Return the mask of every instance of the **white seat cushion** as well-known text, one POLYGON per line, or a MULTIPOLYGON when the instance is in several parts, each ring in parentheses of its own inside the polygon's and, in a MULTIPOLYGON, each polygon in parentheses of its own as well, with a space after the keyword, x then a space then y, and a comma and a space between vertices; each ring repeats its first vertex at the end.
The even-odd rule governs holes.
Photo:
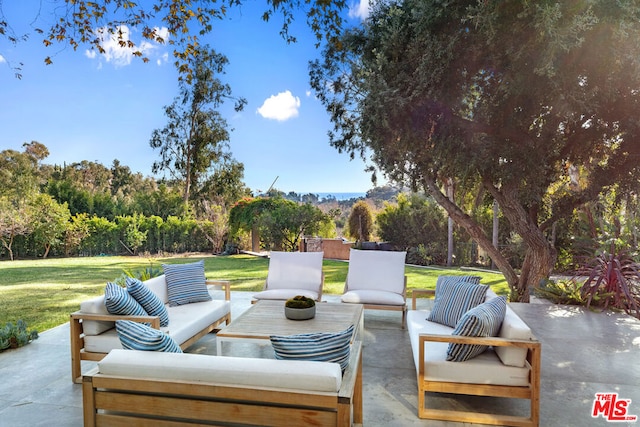
POLYGON ((203 302, 187 304, 174 307, 168 307, 170 322, 168 328, 160 328, 167 333, 180 345, 230 311, 230 301, 216 300, 203 302))
POLYGON ((163 379, 208 382, 238 386, 261 387, 336 393, 341 389, 342 374, 339 364, 326 362, 305 361, 216 356, 198 354, 150 352, 131 350, 112 350, 98 365, 100 373, 107 375, 120 375, 138 378, 159 378, 163 379))
POLYGON ((394 305, 401 306, 405 305, 405 300, 403 296, 394 292, 375 290, 352 290, 343 294, 341 298, 342 302, 347 303, 369 304, 386 305, 394 305))
POLYGON ((264 291, 255 293, 253 296, 254 299, 267 300, 286 300, 294 297, 300 295, 316 300, 318 299, 318 292, 306 289, 272 289, 264 291))
POLYGON ((123 348, 115 328, 115 322, 113 322, 114 326, 113 328, 98 335, 93 335, 85 336, 84 341, 84 348, 86 352, 107 353, 113 349, 121 349, 123 348))

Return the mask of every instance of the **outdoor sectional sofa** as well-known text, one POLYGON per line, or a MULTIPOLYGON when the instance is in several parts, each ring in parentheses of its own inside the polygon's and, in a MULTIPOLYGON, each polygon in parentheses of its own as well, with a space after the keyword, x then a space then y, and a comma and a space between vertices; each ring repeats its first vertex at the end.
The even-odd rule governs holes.
POLYGON ((104 425, 128 425, 145 426, 194 424, 203 425, 291 426, 302 425, 333 426, 349 426, 362 423, 362 345, 360 341, 353 341, 349 362, 343 374, 338 363, 298 360, 282 360, 125 350, 113 350, 90 372, 83 377, 83 403, 85 427, 104 425))
POLYGON ((105 306, 105 295, 96 297, 81 303, 80 310, 70 315, 71 370, 73 382, 78 383, 82 381, 81 360, 100 361, 113 349, 121 349, 122 345, 115 328, 115 320, 130 320, 150 323, 153 328, 161 330, 166 333, 184 350, 205 335, 217 329, 224 323, 228 325, 231 321, 230 302, 230 281, 205 281, 212 298, 210 301, 197 302, 175 306, 168 306, 168 294, 165 274, 143 282, 166 306, 169 318, 168 327, 160 327, 160 318, 156 316, 127 316, 110 314, 105 306), (224 290, 224 301, 214 293, 216 289, 224 290))
MULTIPOLYGON (((428 320, 430 310, 416 310, 416 297, 421 294, 433 295, 435 290, 413 290, 412 310, 408 312, 408 328, 417 375, 418 391, 418 416, 422 418, 471 423, 516 426, 538 426, 539 420, 540 368, 541 347, 529 328, 507 304, 505 315, 498 334, 494 337, 476 337, 452 335, 454 328, 428 320), (426 392, 489 396, 526 399, 530 402, 528 415, 515 415, 484 413, 470 409, 466 410, 462 405, 453 410, 444 410, 427 407, 426 392), (489 346, 487 350, 470 360, 459 362, 446 360, 449 343, 474 344, 483 344, 489 346)), ((498 296, 490 289, 486 293, 485 302, 498 296)))

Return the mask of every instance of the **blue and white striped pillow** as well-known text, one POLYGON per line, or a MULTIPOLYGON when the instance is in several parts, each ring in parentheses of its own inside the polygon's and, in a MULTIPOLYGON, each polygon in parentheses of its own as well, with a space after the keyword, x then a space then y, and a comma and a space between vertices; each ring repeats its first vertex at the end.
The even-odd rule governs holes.
POLYGON ((204 266, 204 260, 193 263, 183 264, 162 265, 166 280, 169 306, 175 306, 212 300, 212 298, 208 291, 205 281, 204 266))
POLYGON ((164 304, 157 295, 142 282, 137 279, 128 277, 126 280, 127 289, 129 293, 143 308, 150 316, 159 316, 161 328, 169 325, 169 317, 168 312, 164 304))
POLYGON ((149 315, 140 304, 130 295, 128 291, 115 283, 108 282, 105 288, 105 305, 109 314, 122 315, 147 316, 149 315))
POLYGON ((168 335, 161 331, 142 324, 137 322, 124 320, 119 320, 115 322, 116 324, 116 330, 123 348, 127 349, 149 351, 156 351, 182 353, 180 346, 168 335))
MULTIPOLYGON (((490 337, 497 336, 506 313, 506 297, 501 296, 492 299, 476 307, 465 313, 458 323, 452 334, 453 335, 476 337, 490 337)), ((489 347, 485 345, 478 345, 451 343, 448 348, 446 361, 460 362, 468 360, 484 352, 489 347)))
POLYGON ((437 291, 438 287, 447 284, 454 284, 460 282, 464 282, 476 284, 480 284, 481 277, 472 275, 441 275, 437 277, 436 288, 437 291))
POLYGON ((449 326, 455 328, 457 323, 464 314, 472 308, 484 302, 485 297, 488 286, 461 281, 446 280, 436 284, 434 307, 426 320, 449 326))
POLYGON ((354 325, 352 325, 344 331, 336 333, 315 333, 280 336, 275 335, 270 337, 271 343, 275 351, 275 355, 276 359, 289 359, 330 362, 339 363, 343 372, 348 365, 350 354, 350 342, 354 329, 354 325))

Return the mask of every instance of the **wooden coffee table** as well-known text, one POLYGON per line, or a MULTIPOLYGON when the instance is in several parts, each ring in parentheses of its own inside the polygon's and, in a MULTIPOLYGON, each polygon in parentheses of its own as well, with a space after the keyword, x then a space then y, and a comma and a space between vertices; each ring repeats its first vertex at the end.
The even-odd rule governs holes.
POLYGON ((363 328, 363 305, 359 304, 330 303, 320 302, 316 304, 316 314, 313 319, 305 320, 288 320, 284 314, 284 301, 261 300, 254 304, 230 324, 216 334, 216 341, 217 355, 222 355, 222 342, 235 340, 252 341, 258 343, 269 343, 270 335, 289 335, 307 333, 327 333, 343 331, 351 325, 355 325, 353 339, 356 339, 363 328))

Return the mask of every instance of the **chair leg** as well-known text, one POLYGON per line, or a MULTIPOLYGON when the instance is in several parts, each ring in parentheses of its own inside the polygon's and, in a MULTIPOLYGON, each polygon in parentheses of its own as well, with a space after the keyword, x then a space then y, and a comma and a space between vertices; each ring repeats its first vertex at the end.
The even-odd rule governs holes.
POLYGON ((75 383, 81 383, 82 378, 80 350, 82 345, 80 334, 82 333, 80 321, 72 316, 70 319, 70 335, 71 363, 71 369, 72 381, 75 383))

